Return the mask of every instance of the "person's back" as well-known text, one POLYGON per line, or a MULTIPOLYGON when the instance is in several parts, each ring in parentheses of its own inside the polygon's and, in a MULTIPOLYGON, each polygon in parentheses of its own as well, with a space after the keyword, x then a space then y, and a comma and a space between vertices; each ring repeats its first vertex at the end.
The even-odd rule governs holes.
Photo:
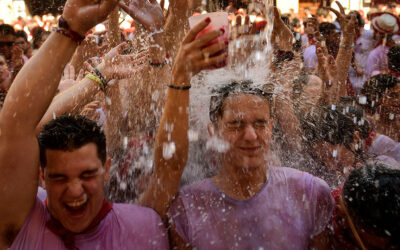
POLYGON ((333 208, 328 185, 322 180, 304 172, 289 168, 270 166, 268 170, 267 180, 259 193, 247 200, 238 200, 231 198, 218 189, 210 178, 182 188, 177 198, 171 207, 170 213, 175 229, 184 241, 199 249, 307 249, 310 236, 319 234, 329 220, 333 208))

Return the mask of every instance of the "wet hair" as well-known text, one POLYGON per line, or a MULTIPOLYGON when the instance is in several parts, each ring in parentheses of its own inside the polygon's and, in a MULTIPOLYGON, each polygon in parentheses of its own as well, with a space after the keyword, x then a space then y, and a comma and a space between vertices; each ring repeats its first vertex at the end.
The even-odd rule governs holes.
POLYGON ((1 24, 0 27, 0 35, 11 35, 15 36, 15 31, 13 27, 11 25, 7 24, 1 24))
POLYGON ((40 159, 41 167, 44 169, 47 163, 46 154, 46 149, 66 151, 73 151, 89 143, 94 143, 97 147, 97 155, 104 165, 107 156, 106 149, 106 139, 104 133, 98 125, 93 121, 83 116, 77 115, 62 115, 46 124, 43 129, 39 134, 38 139, 40 151, 40 159))
POLYGON ((233 94, 250 94, 262 97, 268 100, 270 107, 271 112, 271 102, 270 102, 272 94, 269 92, 260 89, 253 86, 253 81, 243 81, 241 82, 234 82, 230 83, 212 91, 211 100, 210 98, 209 117, 213 124, 216 124, 223 114, 223 104, 227 97, 233 94))
POLYGON ((392 242, 389 243, 396 245, 400 243, 400 170, 394 169, 389 165, 378 162, 372 162, 356 169, 352 172, 344 183, 342 196, 344 200, 347 209, 354 222, 366 231, 381 237, 390 237, 392 242))
POLYGON ((400 46, 394 46, 390 48, 388 54, 387 53, 388 61, 388 68, 393 71, 396 72, 400 72, 400 46))
POLYGON ((367 80, 361 90, 361 94, 367 97, 367 105, 364 106, 365 108, 373 113, 375 113, 377 109, 377 105, 376 102, 380 101, 384 95, 385 95, 388 90, 396 86, 399 82, 399 80, 393 76, 388 74, 380 74, 372 77, 367 80))
POLYGON ((351 118, 339 112, 328 107, 318 107, 306 115, 301 123, 306 141, 309 145, 319 141, 323 141, 328 142, 334 145, 342 144, 347 145, 353 142, 354 138, 354 132, 357 130, 356 125, 351 118))
POLYGON ((321 35, 326 36, 324 35, 329 35, 331 32, 336 30, 337 28, 334 24, 326 22, 323 22, 319 24, 319 28, 321 35))
POLYGON ((20 31, 16 31, 15 34, 16 38, 19 38, 20 37, 24 39, 26 43, 28 39, 27 36, 26 32, 22 30, 18 30, 20 31))

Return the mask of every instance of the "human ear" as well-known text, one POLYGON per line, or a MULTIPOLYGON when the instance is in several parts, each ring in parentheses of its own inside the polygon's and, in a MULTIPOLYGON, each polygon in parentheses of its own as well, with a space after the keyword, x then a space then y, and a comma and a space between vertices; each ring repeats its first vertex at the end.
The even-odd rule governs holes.
POLYGON ((43 189, 47 189, 46 188, 44 177, 44 173, 41 167, 40 166, 39 172, 39 176, 41 185, 43 189))

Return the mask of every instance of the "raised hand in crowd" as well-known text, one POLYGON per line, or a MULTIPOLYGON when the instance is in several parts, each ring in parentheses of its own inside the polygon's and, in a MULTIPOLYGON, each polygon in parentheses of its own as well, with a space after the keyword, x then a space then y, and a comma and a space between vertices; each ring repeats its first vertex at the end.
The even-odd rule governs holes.
POLYGON ((174 63, 163 114, 157 135, 155 141, 155 146, 154 159, 155 167, 149 187, 142 196, 140 203, 143 205, 152 207, 166 220, 166 212, 173 198, 178 190, 180 179, 188 157, 188 117, 187 108, 189 105, 189 91, 191 78, 205 68, 218 64, 226 60, 227 53, 223 53, 219 55, 213 56, 227 47, 224 41, 207 46, 207 44, 222 35, 224 31, 218 30, 214 30, 205 33, 196 40, 196 36, 209 25, 211 19, 206 19, 195 26, 190 30, 183 40, 176 57, 174 63))
POLYGON ((79 82, 84 76, 84 69, 81 69, 75 76, 75 71, 74 66, 73 66, 70 64, 68 64, 65 68, 58 88, 60 92, 64 91, 71 87, 75 84, 79 82))
POLYGON ((85 116, 90 119, 94 121, 98 121, 100 117, 100 113, 95 111, 102 106, 100 101, 92 101, 84 106, 84 107, 80 113, 80 115, 85 116))
POLYGON ((119 2, 119 6, 134 19, 141 24, 144 25, 147 30, 151 32, 160 32, 164 25, 164 15, 162 10, 160 6, 156 0, 132 0, 127 4, 123 2, 119 2))

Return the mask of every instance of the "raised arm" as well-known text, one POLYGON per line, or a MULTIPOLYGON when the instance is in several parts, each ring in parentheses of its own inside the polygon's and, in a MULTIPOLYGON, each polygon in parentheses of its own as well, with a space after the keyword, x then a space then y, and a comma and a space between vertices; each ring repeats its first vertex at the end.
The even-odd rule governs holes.
MULTIPOLYGON (((33 58, 21 69, 9 91, 0 115, 0 181, 1 185, 0 200, 0 249, 8 248, 15 238, 34 204, 38 185, 39 150, 35 131, 38 124, 50 104, 55 93, 65 65, 70 59, 76 48, 77 44, 68 37, 58 33, 53 33, 33 58)), ((109 12, 116 4, 117 0, 107 0, 99 1, 95 4, 79 0, 67 0, 63 15, 71 30, 83 36, 92 26, 106 18, 109 12)))
POLYGON ((188 115, 190 78, 205 68, 220 63, 226 59, 227 53, 211 57, 204 57, 203 54, 214 55, 226 48, 227 45, 223 42, 214 44, 210 46, 205 47, 209 42, 215 39, 223 33, 220 31, 210 31, 195 39, 196 35, 201 31, 209 24, 210 20, 204 20, 190 30, 184 39, 179 50, 173 67, 164 110, 160 125, 156 136, 154 157, 155 167, 149 187, 141 197, 140 204, 151 207, 160 214, 164 221, 166 221, 166 212, 179 187, 180 179, 188 157, 188 115))

